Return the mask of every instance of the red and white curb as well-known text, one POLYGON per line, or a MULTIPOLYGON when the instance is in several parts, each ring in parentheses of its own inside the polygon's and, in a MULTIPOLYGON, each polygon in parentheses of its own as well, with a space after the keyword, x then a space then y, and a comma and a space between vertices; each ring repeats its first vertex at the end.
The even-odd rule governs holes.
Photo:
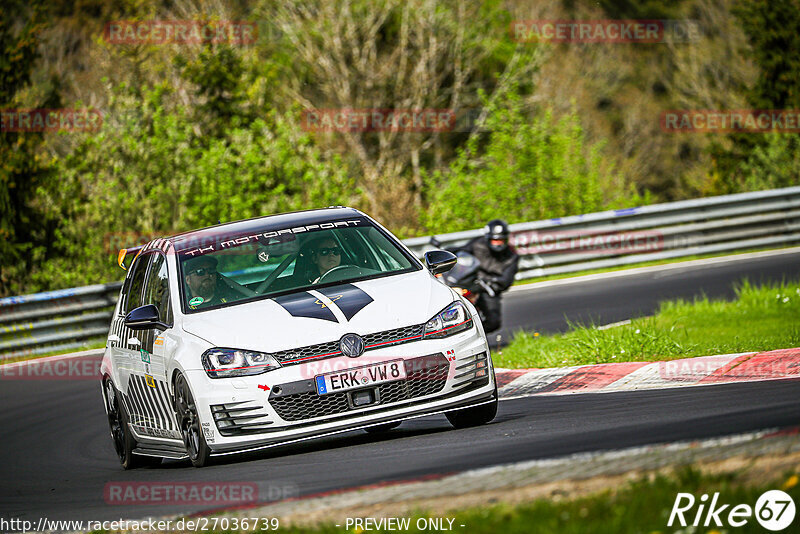
MULTIPOLYGON (((510 399, 534 395, 628 391, 648 389, 662 389, 689 386, 795 378, 800 378, 800 347, 759 353, 755 352, 690 358, 652 362, 620 362, 557 368, 527 369, 495 369, 501 399, 510 399)), ((28 360, 0 365, 0 379, 37 379, 44 380, 73 379, 98 380, 103 351, 94 349, 76 353, 28 360)))
POLYGON ((531 369, 496 369, 500 399, 510 399, 545 394, 559 394, 628 391, 648 389, 658 389, 738 382, 748 382, 792 378, 800 378, 800 347, 759 353, 755 352, 690 358, 655 362, 622 362, 559 368, 531 369))

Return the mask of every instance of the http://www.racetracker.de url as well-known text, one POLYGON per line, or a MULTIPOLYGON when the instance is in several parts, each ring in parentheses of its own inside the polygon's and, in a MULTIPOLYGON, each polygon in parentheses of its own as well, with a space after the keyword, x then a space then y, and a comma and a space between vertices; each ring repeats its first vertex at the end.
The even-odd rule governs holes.
POLYGON ((277 531, 280 526, 278 518, 252 517, 203 517, 172 519, 149 519, 133 520, 123 519, 99 521, 87 520, 51 520, 43 517, 37 520, 13 519, 0 518, 0 532, 65 532, 88 531, 125 532, 145 533, 150 532, 196 532, 225 530, 248 531, 277 531))

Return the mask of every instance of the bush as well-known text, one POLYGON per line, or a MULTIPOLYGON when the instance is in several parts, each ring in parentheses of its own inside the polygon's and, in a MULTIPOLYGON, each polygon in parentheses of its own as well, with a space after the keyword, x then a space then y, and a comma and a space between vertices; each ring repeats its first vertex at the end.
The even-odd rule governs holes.
POLYGON ((166 88, 161 87, 145 92, 140 102, 123 88, 118 89, 100 133, 86 138, 62 163, 63 185, 47 203, 65 223, 55 244, 67 253, 31 271, 29 291, 111 281, 122 276, 115 262, 117 248, 147 242, 152 238, 224 222, 316 206, 352 203, 359 193, 338 158, 323 155, 289 118, 272 113, 247 125, 224 131, 222 137, 205 137, 202 144, 196 141, 192 123, 181 110, 168 110, 165 105, 166 88))
POLYGON ((621 202, 628 205, 643 201, 633 191, 617 185, 619 180, 603 161, 601 144, 588 144, 575 110, 557 120, 548 109, 537 109, 531 114, 526 112, 522 99, 512 91, 501 107, 490 108, 485 127, 486 137, 473 136, 445 172, 435 172, 429 180, 429 204, 422 216, 425 225, 430 232, 441 233, 477 228, 492 218, 502 217, 511 222, 529 221, 596 211, 621 202))

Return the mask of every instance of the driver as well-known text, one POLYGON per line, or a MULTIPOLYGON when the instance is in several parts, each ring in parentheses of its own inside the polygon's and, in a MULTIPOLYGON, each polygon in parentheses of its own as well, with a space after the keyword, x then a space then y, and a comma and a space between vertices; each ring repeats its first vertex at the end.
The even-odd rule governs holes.
POLYGON ((217 259, 210 256, 202 256, 188 259, 184 264, 184 277, 186 284, 187 303, 190 309, 196 309, 218 304, 230 302, 242 296, 236 295, 230 287, 222 281, 216 269, 217 265, 217 259))
POLYGON ((316 284, 322 276, 332 269, 340 265, 342 252, 338 244, 334 239, 329 237, 323 239, 314 245, 311 252, 311 260, 318 271, 318 275, 314 281, 316 284))

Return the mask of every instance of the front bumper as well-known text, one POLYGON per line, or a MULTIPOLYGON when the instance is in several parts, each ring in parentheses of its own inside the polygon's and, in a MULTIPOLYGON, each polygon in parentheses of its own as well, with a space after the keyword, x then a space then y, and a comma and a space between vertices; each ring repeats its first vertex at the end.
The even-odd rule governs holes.
POLYGON ((494 401, 496 393, 494 372, 486 341, 477 327, 445 339, 420 341, 371 351, 357 358, 338 357, 312 361, 249 377, 211 379, 201 370, 185 372, 194 396, 205 438, 214 454, 222 454, 278 445, 325 435, 472 406, 494 401), (406 371, 406 379, 358 388, 343 392, 318 395, 315 388, 315 377, 330 372, 401 359, 406 371), (361 407, 353 402, 353 392, 372 390, 373 402, 361 407))

